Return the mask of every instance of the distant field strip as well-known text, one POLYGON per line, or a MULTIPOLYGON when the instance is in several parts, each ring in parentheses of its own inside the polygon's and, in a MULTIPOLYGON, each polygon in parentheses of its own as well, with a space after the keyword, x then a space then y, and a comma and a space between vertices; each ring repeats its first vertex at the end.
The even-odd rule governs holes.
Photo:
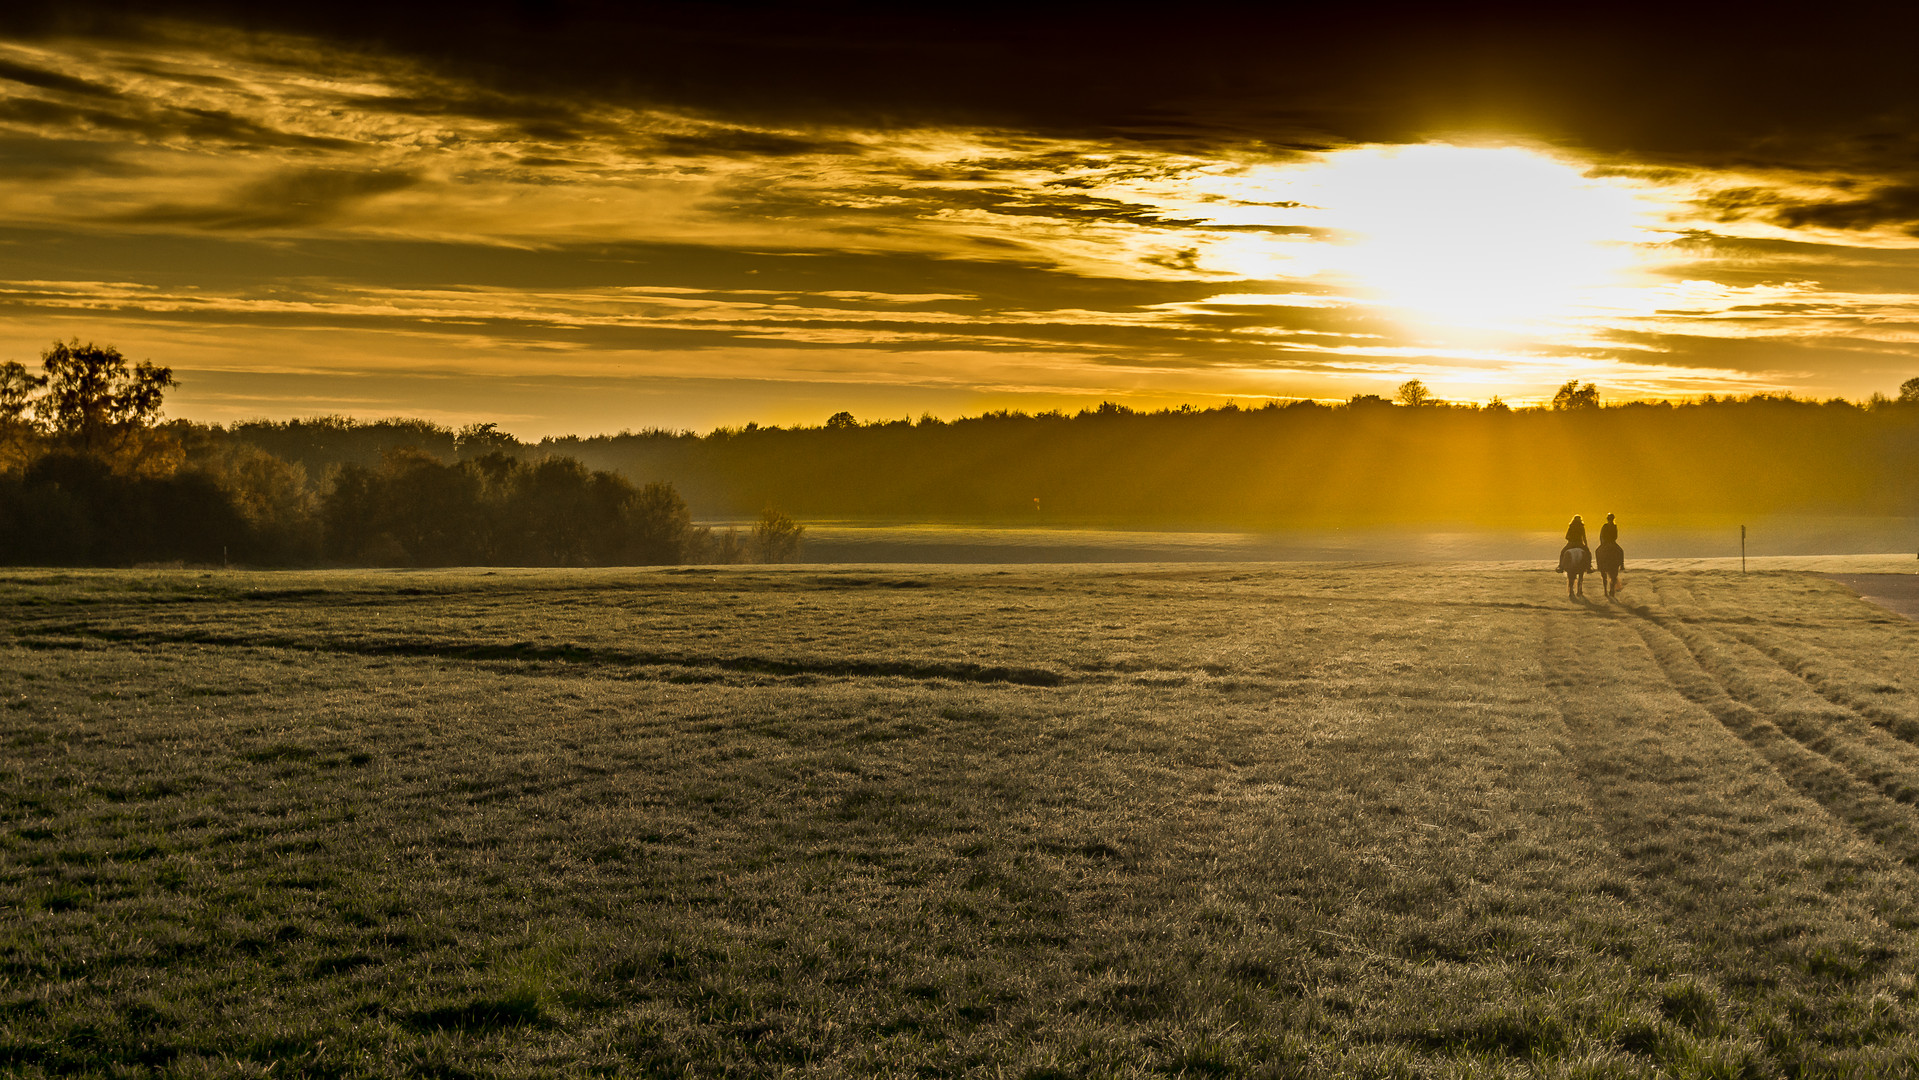
POLYGON ((24 1075, 817 1076, 1899 1076, 1919 1071, 1919 627, 1810 572, 1637 571, 1620 601, 1568 600, 1555 574, 1508 569, 1280 564, 285 573, 10 571, 0 577, 0 906, 0 1070, 24 1075))

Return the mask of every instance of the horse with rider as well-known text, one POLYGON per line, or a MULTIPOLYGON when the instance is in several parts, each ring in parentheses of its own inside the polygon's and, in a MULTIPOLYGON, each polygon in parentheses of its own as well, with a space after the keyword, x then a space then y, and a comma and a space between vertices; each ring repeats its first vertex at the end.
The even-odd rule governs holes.
POLYGON ((1609 598, 1616 597, 1624 561, 1623 550, 1617 542, 1618 530, 1614 514, 1608 513, 1600 531, 1600 540, 1596 560, 1593 549, 1588 543, 1586 526, 1580 515, 1574 514, 1565 534, 1565 544, 1560 554, 1558 571, 1567 575, 1568 597, 1583 596, 1583 576, 1597 566, 1605 586, 1605 595, 1609 598))

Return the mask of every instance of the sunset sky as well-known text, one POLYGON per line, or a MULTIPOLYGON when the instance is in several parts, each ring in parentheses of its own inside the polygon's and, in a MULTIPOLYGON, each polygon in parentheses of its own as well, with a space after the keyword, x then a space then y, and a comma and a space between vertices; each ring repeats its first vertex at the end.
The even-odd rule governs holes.
POLYGON ((1288 5, 1189 6, 604 4, 556 2, 390 9, 349 4, 262 16, 239 4, 48 5, 0 14, 0 358, 34 362, 51 340, 79 336, 176 369, 170 415, 212 421, 335 413, 494 422, 519 435, 817 422, 844 408, 864 417, 1081 407, 1112 399, 1143 407, 1379 393, 1418 377, 1443 399, 1535 402, 1571 377, 1597 382, 1608 399, 1764 392, 1861 398, 1919 374, 1919 66, 1904 55, 1919 25, 1837 17, 1781 23, 1747 11, 1736 26, 1656 14, 1550 15, 1367 6, 1349 17, 1288 5))

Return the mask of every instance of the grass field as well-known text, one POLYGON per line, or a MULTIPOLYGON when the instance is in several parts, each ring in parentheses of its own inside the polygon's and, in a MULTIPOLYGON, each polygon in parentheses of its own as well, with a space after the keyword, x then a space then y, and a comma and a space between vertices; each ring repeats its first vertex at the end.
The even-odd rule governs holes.
POLYGON ((1536 570, 1270 565, 380 573, 10 572, 0 579, 0 1064, 18 1075, 833 1076, 1895 1076, 1919 1073, 1919 628, 1810 573, 1638 570, 1620 603, 1566 601, 1559 578, 1536 570))

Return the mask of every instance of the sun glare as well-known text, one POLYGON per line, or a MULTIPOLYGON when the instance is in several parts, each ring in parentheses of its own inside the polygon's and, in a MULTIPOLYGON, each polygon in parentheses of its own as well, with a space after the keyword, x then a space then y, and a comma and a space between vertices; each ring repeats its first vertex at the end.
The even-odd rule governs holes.
POLYGON ((1618 283, 1635 262, 1636 245, 1653 238, 1642 226, 1647 208, 1627 186, 1585 176, 1573 165, 1530 150, 1427 144, 1393 148, 1367 147, 1331 154, 1300 178, 1302 196, 1318 209, 1319 223, 1346 238, 1325 253, 1325 269, 1354 283, 1363 293, 1419 322, 1482 330, 1515 329, 1566 317, 1596 291, 1618 283))

